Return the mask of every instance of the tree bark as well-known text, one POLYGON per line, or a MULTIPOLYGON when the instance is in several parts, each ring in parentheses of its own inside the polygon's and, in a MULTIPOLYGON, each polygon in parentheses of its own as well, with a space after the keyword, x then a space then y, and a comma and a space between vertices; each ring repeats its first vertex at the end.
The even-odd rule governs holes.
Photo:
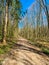
POLYGON ((48 24, 48 31, 49 29, 49 14, 47 18, 48 24))
POLYGON ((7 45, 6 44, 6 38, 7 32, 7 28, 8 16, 8 4, 6 2, 5 14, 5 19, 3 27, 3 36, 2 38, 3 44, 7 45))
POLYGON ((49 15, 47 16, 48 28, 48 35, 47 35, 49 38, 49 15))

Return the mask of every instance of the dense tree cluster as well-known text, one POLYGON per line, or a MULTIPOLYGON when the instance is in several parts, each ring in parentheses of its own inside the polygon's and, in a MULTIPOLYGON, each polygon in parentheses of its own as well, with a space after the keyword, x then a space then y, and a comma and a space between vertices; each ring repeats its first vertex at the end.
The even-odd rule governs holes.
POLYGON ((21 31, 20 35, 24 37, 33 41, 36 39, 43 39, 41 40, 45 39, 45 40, 49 39, 49 10, 48 6, 49 6, 47 3, 47 0, 36 0, 35 3, 34 3, 29 7, 25 16, 23 20, 22 20, 24 24, 25 25, 21 28, 23 29, 20 29, 20 33, 21 31))
POLYGON ((6 44, 7 37, 8 38, 15 37, 18 32, 18 23, 20 19, 21 14, 21 10, 22 6, 20 0, 0 0, 0 38, 1 38, 3 43, 6 44))

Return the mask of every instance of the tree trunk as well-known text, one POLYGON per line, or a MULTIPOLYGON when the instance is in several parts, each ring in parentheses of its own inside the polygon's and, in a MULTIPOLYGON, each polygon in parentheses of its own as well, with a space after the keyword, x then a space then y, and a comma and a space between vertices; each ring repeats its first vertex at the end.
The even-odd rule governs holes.
POLYGON ((14 30, 13 29, 14 38, 16 38, 18 39, 18 21, 14 20, 14 26, 13 24, 14 30))
POLYGON ((47 16, 48 26, 48 35, 47 35, 49 38, 49 15, 47 16))
POLYGON ((47 18, 48 24, 48 31, 49 29, 49 14, 47 18))
POLYGON ((6 44, 6 38, 7 32, 7 28, 8 16, 8 4, 6 2, 6 8, 5 12, 6 10, 5 15, 5 19, 3 27, 3 36, 2 38, 3 44, 7 45, 6 44))

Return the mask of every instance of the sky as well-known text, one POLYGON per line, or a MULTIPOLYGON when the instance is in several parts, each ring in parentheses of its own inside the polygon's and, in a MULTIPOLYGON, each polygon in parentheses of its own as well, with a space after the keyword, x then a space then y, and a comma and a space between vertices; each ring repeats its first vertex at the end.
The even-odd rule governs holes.
POLYGON ((22 4, 23 8, 23 11, 27 10, 28 8, 35 0, 20 0, 22 4))
MULTIPOLYGON (((24 11, 25 11, 30 7, 32 3, 34 3, 35 0, 20 0, 22 4, 23 10, 24 11)), ((19 28, 23 27, 23 23, 20 22, 19 24, 19 28)))
MULTIPOLYGON (((34 0, 20 0, 22 4, 23 9, 24 13, 31 5, 32 4, 36 1, 34 0)), ((23 27, 23 23, 19 23, 19 28, 23 27)), ((46 1, 49 6, 49 0, 46 0, 46 1)))

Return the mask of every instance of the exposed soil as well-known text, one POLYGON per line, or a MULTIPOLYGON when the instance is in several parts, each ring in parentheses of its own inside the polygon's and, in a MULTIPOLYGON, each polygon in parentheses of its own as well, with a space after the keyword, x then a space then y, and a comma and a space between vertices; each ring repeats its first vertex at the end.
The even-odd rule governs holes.
POLYGON ((28 42, 26 39, 20 38, 18 41, 11 50, 5 58, 3 62, 2 61, 2 65, 49 65, 49 57, 46 55, 37 47, 28 42))

